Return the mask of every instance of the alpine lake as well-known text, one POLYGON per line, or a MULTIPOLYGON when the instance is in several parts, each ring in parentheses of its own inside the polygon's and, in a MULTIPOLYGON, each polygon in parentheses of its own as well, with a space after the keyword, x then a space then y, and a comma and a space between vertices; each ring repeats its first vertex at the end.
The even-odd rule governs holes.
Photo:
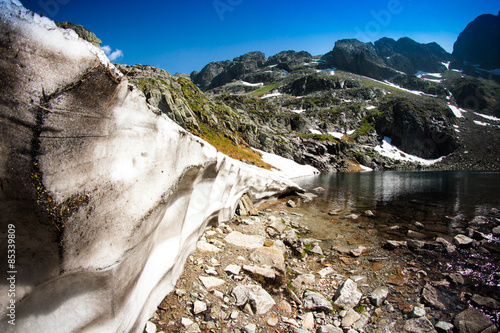
POLYGON ((323 249, 329 249, 325 258, 326 262, 337 263, 338 273, 366 281, 366 286, 389 285, 392 290, 388 300, 403 312, 410 313, 414 303, 422 303, 431 308, 436 319, 448 320, 471 305, 491 318, 498 328, 500 321, 498 303, 500 291, 500 172, 415 171, 411 172, 388 171, 382 172, 342 173, 324 174, 296 179, 297 183, 306 191, 318 195, 312 201, 299 196, 293 199, 297 206, 292 210, 301 217, 301 221, 309 230, 307 237, 321 240, 323 249), (436 304, 430 304, 422 295, 422 288, 429 283, 437 290, 436 304), (494 303, 477 302, 485 297, 494 303))

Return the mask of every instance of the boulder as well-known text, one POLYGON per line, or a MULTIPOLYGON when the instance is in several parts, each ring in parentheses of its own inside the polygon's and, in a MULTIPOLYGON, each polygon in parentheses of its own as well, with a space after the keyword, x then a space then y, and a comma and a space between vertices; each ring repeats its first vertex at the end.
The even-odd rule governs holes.
POLYGON ((338 289, 334 297, 334 304, 346 308, 354 308, 359 302, 363 294, 357 289, 357 285, 352 279, 346 279, 338 289))
POLYGON ((431 306, 440 310, 445 310, 445 306, 442 302, 440 293, 431 285, 427 282, 422 292, 422 296, 425 302, 431 306))
POLYGON ((285 261, 283 251, 276 247, 261 247, 254 250, 250 255, 250 260, 261 265, 264 265, 272 268, 283 274, 285 273, 285 261))
POLYGON ((384 286, 383 286, 376 288, 369 296, 370 301, 373 305, 378 307, 382 305, 386 298, 388 297, 389 291, 388 287, 384 286))
POLYGON ((241 247, 249 249, 253 249, 258 248, 263 246, 265 241, 265 237, 257 235, 248 235, 237 231, 233 231, 225 237, 225 241, 230 244, 241 247))
POLYGON ((235 287, 232 291, 233 296, 236 300, 235 304, 240 307, 244 307, 248 302, 253 308, 257 314, 265 314, 276 304, 272 297, 259 285, 240 285, 235 287))
POLYGON ((348 308, 347 313, 343 319, 342 317, 341 326, 341 327, 346 328, 348 328, 355 323, 361 318, 361 317, 362 316, 352 309, 349 309, 348 308))
POLYGON ((333 307, 330 301, 326 297, 319 293, 308 290, 304 292, 303 299, 303 305, 306 310, 311 311, 323 311, 328 312, 333 311, 333 307))
POLYGON ((396 75, 397 72, 387 66, 377 52, 373 43, 363 43, 355 39, 344 39, 336 42, 333 50, 322 57, 321 61, 327 69, 332 67, 381 80, 384 80, 396 75))
POLYGON ((430 320, 425 317, 419 317, 421 318, 416 318, 405 321, 404 326, 404 332, 413 333, 437 333, 436 328, 435 330, 434 326, 430 320))
POLYGON ((455 332, 460 333, 493 333, 498 332, 494 323, 490 319, 490 318, 482 313, 478 310, 473 308, 469 308, 455 316, 453 323, 455 327, 455 332))

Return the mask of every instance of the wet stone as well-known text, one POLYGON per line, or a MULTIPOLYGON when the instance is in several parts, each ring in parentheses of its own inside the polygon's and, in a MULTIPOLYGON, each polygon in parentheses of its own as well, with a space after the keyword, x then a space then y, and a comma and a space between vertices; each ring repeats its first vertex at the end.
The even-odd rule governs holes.
POLYGON ((452 333, 454 328, 453 324, 442 321, 439 321, 435 326, 436 330, 440 333, 452 333))
POLYGON ((439 300, 440 296, 439 292, 431 285, 427 283, 424 288, 422 294, 423 299, 431 306, 438 309, 443 310, 445 309, 445 305, 439 300))
POLYGON ((489 297, 485 297, 477 294, 474 294, 471 300, 472 302, 478 306, 490 309, 491 310, 495 310, 499 308, 500 308, 500 303, 494 299, 489 297))
POLYGON ((496 328, 490 318, 485 315, 478 310, 473 308, 469 308, 455 316, 453 323, 455 327, 455 332, 462 333, 490 333, 497 332, 496 328))
POLYGON ((424 333, 428 332, 431 333, 437 332, 434 327, 432 323, 425 317, 421 317, 419 318, 411 319, 406 321, 404 325, 404 328, 405 332, 424 333))
POLYGON ((473 239, 467 236, 461 234, 454 237, 454 239, 455 243, 459 246, 466 246, 470 245, 473 241, 473 239))

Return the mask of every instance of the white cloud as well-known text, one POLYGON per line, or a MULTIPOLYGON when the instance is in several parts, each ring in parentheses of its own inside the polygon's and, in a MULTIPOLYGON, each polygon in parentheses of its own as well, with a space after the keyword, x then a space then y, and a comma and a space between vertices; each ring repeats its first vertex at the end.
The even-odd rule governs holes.
POLYGON ((124 55, 122 51, 122 50, 117 49, 113 52, 112 53, 112 48, 108 45, 103 45, 105 46, 101 46, 101 48, 105 53, 108 57, 110 61, 115 61, 118 59, 123 57, 124 55))

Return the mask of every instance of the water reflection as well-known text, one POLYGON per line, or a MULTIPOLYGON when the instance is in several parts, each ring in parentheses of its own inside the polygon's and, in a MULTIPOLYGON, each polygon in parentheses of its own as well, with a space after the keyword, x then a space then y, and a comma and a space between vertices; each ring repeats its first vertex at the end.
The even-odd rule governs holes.
POLYGON ((500 207, 500 173, 433 171, 423 172, 378 172, 356 173, 334 173, 302 178, 297 181, 302 187, 310 190, 316 187, 322 187, 327 190, 321 194, 323 200, 346 207, 361 209, 373 209, 381 204, 387 203, 401 197, 416 199, 429 203, 434 203, 446 206, 446 213, 456 215, 460 213, 470 215, 479 215, 490 208, 495 207, 500 207))

